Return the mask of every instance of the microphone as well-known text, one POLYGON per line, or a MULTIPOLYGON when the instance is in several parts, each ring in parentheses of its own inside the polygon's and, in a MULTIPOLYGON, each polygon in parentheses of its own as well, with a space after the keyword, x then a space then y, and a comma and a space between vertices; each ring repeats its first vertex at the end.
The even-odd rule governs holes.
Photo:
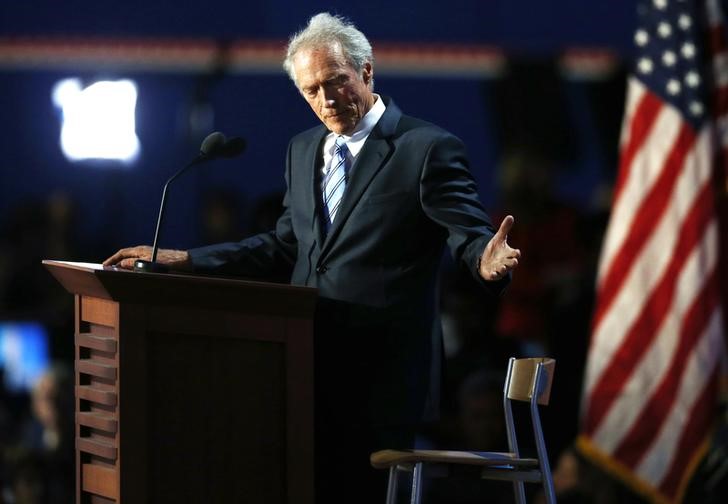
POLYGON ((166 272, 169 268, 162 264, 156 262, 158 247, 158 240, 161 224, 163 220, 166 203, 167 190, 170 183, 180 176, 187 170, 193 166, 215 159, 222 158, 233 158, 243 153, 246 147, 246 143, 244 139, 237 137, 228 139, 220 132, 213 132, 206 137, 203 141, 200 148, 200 153, 190 162, 168 179, 163 188, 161 203, 155 231, 151 261, 139 259, 135 261, 134 268, 135 271, 155 272, 166 272))
POLYGON ((232 158, 238 156, 245 150, 246 144, 245 140, 239 137, 234 137, 226 140, 225 135, 219 132, 213 132, 206 137, 203 141, 200 148, 200 153, 197 160, 202 157, 206 160, 218 158, 222 157, 227 158, 232 158))

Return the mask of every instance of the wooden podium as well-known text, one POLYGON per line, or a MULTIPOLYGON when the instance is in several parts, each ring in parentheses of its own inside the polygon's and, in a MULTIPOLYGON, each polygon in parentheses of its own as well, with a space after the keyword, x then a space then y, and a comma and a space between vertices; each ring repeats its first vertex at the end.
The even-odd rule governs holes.
POLYGON ((262 504, 313 504, 313 315, 316 299, 315 289, 188 275, 140 273, 106 268, 96 264, 44 261, 44 265, 75 298, 75 355, 77 503, 216 502, 262 504))

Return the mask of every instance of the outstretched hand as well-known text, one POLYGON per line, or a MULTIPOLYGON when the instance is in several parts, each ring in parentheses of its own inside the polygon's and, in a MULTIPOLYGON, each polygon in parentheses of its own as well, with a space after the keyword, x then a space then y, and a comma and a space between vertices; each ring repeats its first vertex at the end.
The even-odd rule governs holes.
MULTIPOLYGON (((150 261, 152 253, 152 247, 147 245, 125 248, 120 250, 103 262, 103 266, 117 266, 126 269, 133 269, 135 261, 139 259, 150 261)), ((189 255, 186 251, 165 249, 158 249, 156 262, 167 265, 174 269, 181 270, 185 270, 190 269, 189 255)))
POLYGON ((503 220, 500 227, 496 233, 486 246, 481 256, 479 266, 479 273, 482 278, 487 281, 497 281, 504 277, 517 266, 521 255, 520 250, 510 247, 507 242, 507 237, 514 223, 514 216, 508 215, 503 220))

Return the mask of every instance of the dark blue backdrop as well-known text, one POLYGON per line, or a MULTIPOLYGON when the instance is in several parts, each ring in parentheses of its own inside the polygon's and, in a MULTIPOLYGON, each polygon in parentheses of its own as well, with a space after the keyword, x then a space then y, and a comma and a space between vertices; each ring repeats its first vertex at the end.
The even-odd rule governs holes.
MULTIPOLYGON (((633 4, 628 1, 459 0, 454 2, 419 1, 350 3, 314 2, 167 2, 60 2, 30 0, 25 2, 3 2, 0 6, 0 33, 4 36, 50 35, 57 36, 136 36, 282 39, 305 23, 310 14, 326 9, 348 15, 375 41, 485 43, 500 46, 513 54, 549 57, 570 46, 610 48, 625 55, 631 43, 633 4)), ((135 79, 140 89, 136 118, 143 151, 140 160, 131 167, 117 168, 96 163, 72 164, 63 159, 58 143, 60 121, 51 101, 52 86, 61 78, 76 76, 91 79, 108 75, 70 68, 23 70, 0 68, 0 95, 4 107, 0 127, 0 151, 3 157, 0 174, 0 215, 6 217, 14 206, 34 198, 41 200, 57 189, 72 195, 79 205, 79 231, 89 243, 105 250, 151 240, 161 188, 165 179, 196 153, 200 138, 189 139, 186 124, 199 75, 125 71, 121 76, 135 79)), ((222 187, 235 190, 246 201, 283 188, 283 164, 287 140, 295 133, 316 124, 316 118, 283 74, 227 75, 210 87, 208 99, 215 113, 214 128, 247 138, 250 148, 240 160, 217 162, 186 176, 173 187, 162 246, 188 247, 199 244, 199 201, 205 191, 222 187)), ((378 76, 377 91, 392 96, 403 110, 449 129, 465 140, 471 154, 472 169, 487 207, 496 205, 496 164, 499 156, 497 128, 493 113, 492 83, 472 78, 413 78, 378 76)), ((561 192, 575 197, 599 177, 596 155, 587 150, 579 156, 580 169, 561 185, 561 192)), ((589 145, 590 120, 580 107, 580 90, 572 86, 564 113, 589 145)))
POLYGON ((450 0, 408 0, 330 1, 261 0, 255 1, 189 0, 182 2, 170 0, 145 1, 73 0, 62 2, 51 0, 4 1, 0 5, 0 33, 20 35, 34 34, 79 35, 148 35, 227 38, 258 37, 285 39, 295 29, 303 25, 313 13, 325 10, 348 16, 373 40, 446 41, 489 43, 510 49, 549 52, 573 45, 614 47, 622 51, 630 51, 635 9, 634 0, 450 0))

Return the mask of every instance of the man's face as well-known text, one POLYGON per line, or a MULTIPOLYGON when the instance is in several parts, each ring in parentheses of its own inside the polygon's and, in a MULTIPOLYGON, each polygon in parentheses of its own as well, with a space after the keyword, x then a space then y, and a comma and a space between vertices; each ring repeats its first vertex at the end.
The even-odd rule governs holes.
POLYGON ((374 97, 369 85, 372 78, 372 67, 370 63, 366 63, 360 75, 349 65, 341 52, 340 46, 310 49, 302 49, 293 57, 293 69, 299 89, 304 97, 318 117, 329 130, 337 134, 351 134, 360 120, 369 110, 374 102, 374 97))

